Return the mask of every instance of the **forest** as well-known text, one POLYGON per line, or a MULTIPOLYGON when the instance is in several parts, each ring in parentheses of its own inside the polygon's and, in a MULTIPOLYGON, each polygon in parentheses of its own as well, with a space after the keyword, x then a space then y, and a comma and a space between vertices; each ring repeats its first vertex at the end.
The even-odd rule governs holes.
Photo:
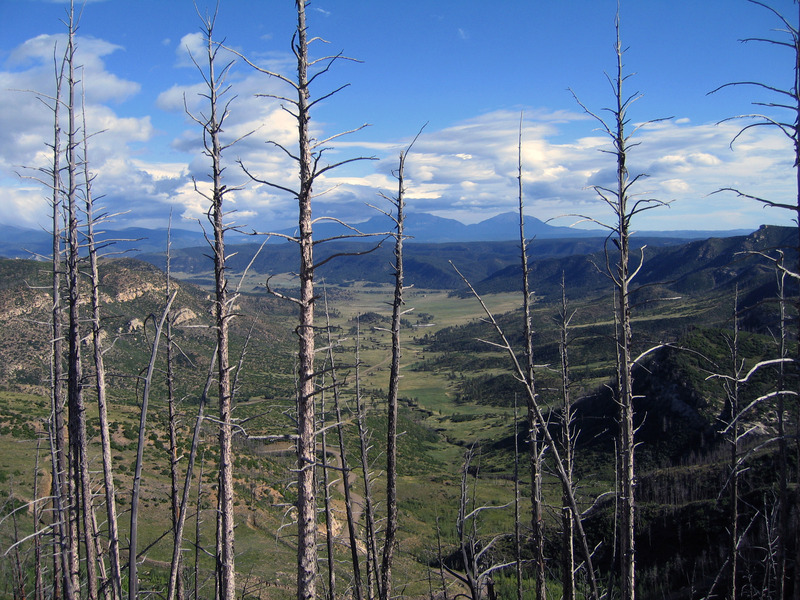
MULTIPOLYGON (((763 226, 752 233, 699 239, 655 238, 635 234, 641 213, 666 209, 671 202, 639 191, 646 174, 628 171, 642 124, 628 115, 637 93, 629 92, 618 6, 609 109, 575 102, 606 136, 605 154, 616 183, 593 187, 608 216, 569 215, 596 227, 595 237, 534 239, 526 227, 547 228, 526 212, 522 120, 518 138, 517 205, 505 242, 415 243, 404 171, 426 126, 415 128, 396 160, 394 192, 378 192, 375 207, 386 225, 378 231, 314 212, 324 174, 372 158, 331 152, 338 142, 361 127, 316 140, 311 124, 319 102, 335 102, 345 87, 325 88, 326 75, 350 57, 325 53, 306 23, 307 1, 297 0, 291 72, 274 71, 215 36, 216 14, 199 14, 204 55, 193 57, 204 108, 186 112, 203 144, 208 181, 193 183, 207 213, 203 247, 172 248, 170 230, 162 251, 114 252, 132 242, 110 229, 113 220, 92 188, 104 172, 94 171, 75 41, 81 12, 71 2, 65 22, 67 46, 55 60, 53 91, 35 94, 53 124, 52 138, 40 140, 49 163, 28 173, 48 196, 51 248, 28 259, 0 258, 0 595, 17 600, 256 599, 589 599, 800 598, 800 412, 797 364, 800 332, 800 174, 796 204, 720 184, 720 190, 790 214, 798 227, 763 226), (295 184, 237 158, 236 144, 258 132, 226 136, 226 120, 237 107, 231 55, 270 81, 262 96, 279 100, 292 121, 293 145, 266 139, 265 149, 291 158, 295 184), (297 227, 291 232, 246 232, 235 220, 235 186, 225 178, 233 168, 296 203, 297 227)), ((770 92, 783 118, 752 115, 741 123, 740 138, 756 127, 776 128, 793 142, 795 171, 800 167, 800 24, 760 1, 750 0, 773 16, 779 29, 754 41, 789 48, 794 54, 793 88, 743 80, 722 85, 770 92)))

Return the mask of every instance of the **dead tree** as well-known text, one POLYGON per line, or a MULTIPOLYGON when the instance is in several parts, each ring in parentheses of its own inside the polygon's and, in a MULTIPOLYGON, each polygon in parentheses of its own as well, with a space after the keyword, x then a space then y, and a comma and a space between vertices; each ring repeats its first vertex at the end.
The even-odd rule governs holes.
POLYGON ((534 411, 537 396, 533 354, 533 335, 531 323, 530 306, 531 297, 527 249, 528 242, 525 236, 524 221, 524 206, 522 160, 522 128, 523 122, 521 114, 520 119, 518 149, 518 193, 519 229, 523 309, 524 367, 525 384, 531 392, 526 397, 528 432, 529 463, 531 479, 530 499, 531 503, 531 521, 534 552, 534 563, 536 578, 536 599, 541 600, 545 599, 546 585, 544 547, 544 524, 542 506, 542 458, 545 448, 540 442, 534 411))
MULTIPOLYGON (((615 295, 615 335, 617 362, 615 392, 619 408, 620 474, 620 527, 621 591, 623 600, 634 600, 636 587, 635 516, 636 512, 635 495, 636 480, 633 377, 631 298, 632 282, 642 266, 644 258, 644 247, 637 263, 631 264, 630 236, 632 220, 640 213, 670 203, 650 198, 637 198, 631 190, 644 174, 630 175, 627 164, 629 150, 637 144, 630 140, 642 124, 628 131, 630 123, 628 111, 632 103, 639 97, 638 93, 629 96, 624 90, 624 85, 629 76, 624 73, 623 57, 624 53, 620 35, 620 17, 618 8, 615 20, 616 41, 615 45, 616 67, 614 76, 607 76, 612 86, 615 104, 609 110, 613 120, 607 120, 590 110, 572 93, 579 105, 600 124, 600 129, 611 139, 613 148, 608 152, 616 158, 616 181, 614 187, 594 186, 595 191, 611 210, 613 221, 606 223, 593 218, 589 220, 607 229, 615 250, 610 251, 606 243, 606 263, 604 271, 612 282, 615 295)), ((665 119, 656 119, 644 124, 651 124, 665 119)))
POLYGON ((356 410, 360 457, 364 491, 364 505, 366 548, 366 567, 368 599, 374 600, 375 596, 374 588, 378 586, 378 596, 380 596, 380 586, 378 566, 375 513, 372 501, 372 481, 370 473, 369 456, 370 447, 369 436, 366 426, 366 415, 361 392, 360 365, 360 322, 357 317, 356 344, 355 387, 356 410))
POLYGON ((168 300, 161 316, 157 322, 155 315, 151 315, 155 324, 155 328, 149 361, 143 380, 142 399, 138 432, 137 451, 131 496, 130 521, 129 533, 130 537, 128 563, 129 585, 129 600, 138 600, 138 565, 137 561, 138 543, 138 517, 146 428, 147 415, 152 382, 160 340, 165 320, 177 292, 175 292, 168 300))
MULTIPOLYGON (((792 74, 792 86, 788 87, 763 81, 739 81, 727 83, 709 92, 714 93, 729 87, 748 87, 767 93, 771 99, 766 101, 754 101, 753 105, 775 112, 776 116, 769 114, 755 113, 738 115, 724 120, 748 119, 752 122, 743 127, 730 142, 732 148, 738 139, 751 129, 762 127, 774 128, 784 135, 791 144, 792 152, 787 156, 793 161, 795 196, 794 202, 783 202, 750 194, 735 188, 723 188, 717 192, 733 192, 740 197, 756 201, 766 207, 777 208, 791 212, 797 227, 796 249, 798 262, 791 268, 784 265, 782 257, 777 260, 771 258, 782 272, 796 281, 800 279, 800 6, 798 4, 794 18, 787 18, 766 3, 756 0, 748 1, 772 13, 778 20, 782 27, 776 30, 786 35, 782 38, 766 38, 760 37, 744 38, 744 42, 760 42, 780 48, 789 49, 792 74)), ((800 547, 800 527, 794 533, 788 528, 789 500, 788 495, 781 493, 779 497, 779 521, 777 532, 779 587, 782 598, 789 587, 788 577, 792 567, 794 571, 793 599, 800 600, 800 553, 795 552, 796 559, 792 562, 785 551, 793 536, 795 547, 800 547)), ((785 449, 782 445, 779 449, 781 464, 787 459, 785 449)), ((788 471, 781 467, 780 476, 784 481, 788 471)), ((784 410, 782 393, 779 399, 781 414, 784 410)), ((800 303, 795 299, 795 311, 800 310, 800 303)), ((800 505, 795 501, 795 512, 800 505)), ((781 426, 786 427, 780 415, 781 426)), ((800 333, 800 321, 798 321, 798 333, 800 333)), ((800 441, 797 449, 800 457, 800 441)), ((783 480, 778 486, 786 485, 783 480)), ((799 391, 795 382, 795 391, 799 391)))
MULTIPOLYGON (((178 538, 181 502, 179 483, 180 476, 178 466, 179 461, 177 432, 178 426, 178 420, 176 410, 177 401, 175 396, 174 381, 174 343, 172 326, 174 321, 173 311, 169 310, 165 324, 166 364, 166 381, 167 393, 169 452, 171 489, 170 493, 173 536, 173 548, 176 544, 180 547, 182 541, 178 538)), ((172 217, 170 213, 170 223, 168 231, 166 254, 165 287, 165 302, 172 295, 171 270, 171 243, 172 217)), ((174 584, 177 597, 182 600, 184 581, 181 573, 183 561, 182 554, 178 553, 175 569, 177 574, 177 580, 174 584)))
POLYGON ((201 17, 206 49, 206 54, 203 67, 192 57, 206 84, 206 89, 202 95, 208 102, 207 113, 193 114, 187 109, 187 113, 203 130, 204 153, 211 161, 211 189, 209 193, 202 192, 195 181, 195 190, 210 203, 207 215, 213 231, 213 239, 208 241, 213 250, 215 285, 214 315, 217 338, 217 353, 219 424, 219 464, 217 566, 218 585, 222 600, 234 600, 236 594, 234 536, 234 504, 232 438, 232 403, 231 369, 229 354, 229 325, 232 318, 231 305, 234 299, 229 293, 226 266, 225 234, 232 226, 225 221, 224 197, 236 188, 227 187, 223 182, 223 152, 238 140, 228 143, 222 141, 221 136, 232 98, 222 101, 231 88, 225 81, 233 61, 229 62, 217 73, 217 57, 221 47, 212 37, 217 14, 201 17))
POLYGON ((353 572, 353 593, 355 600, 363 600, 363 586, 358 548, 357 525, 354 512, 351 476, 352 472, 347 459, 343 416, 341 408, 340 387, 337 374, 337 369, 334 359, 334 343, 327 302, 327 295, 325 295, 325 308, 328 348, 327 353, 332 382, 331 388, 333 395, 337 429, 341 472, 343 487, 349 544, 351 553, 351 561, 353 572))
POLYGON ((243 57, 255 69, 286 84, 297 95, 293 98, 271 94, 262 94, 288 104, 292 108, 284 108, 297 120, 298 150, 294 152, 276 142, 271 142, 294 161, 298 169, 299 181, 296 189, 254 176, 242 165, 246 173, 255 181, 290 194, 296 199, 298 206, 298 236, 288 238, 297 243, 300 249, 299 294, 296 298, 275 294, 295 303, 299 310, 297 387, 297 473, 298 491, 297 510, 298 544, 297 567, 297 600, 311 600, 316 596, 317 560, 316 516, 317 504, 315 485, 316 454, 315 407, 315 322, 314 317, 315 295, 314 275, 315 269, 334 257, 329 257, 319 263, 314 262, 314 246, 324 240, 314 239, 313 231, 312 204, 315 184, 322 175, 339 166, 366 158, 357 157, 330 164, 322 163, 324 152, 331 141, 349 132, 339 133, 322 140, 313 139, 310 129, 311 111, 317 103, 332 96, 346 85, 312 100, 312 85, 339 60, 351 60, 340 54, 313 59, 309 55, 309 44, 319 38, 308 39, 306 20, 306 0, 296 0, 297 26, 292 42, 292 50, 296 60, 296 78, 289 77, 258 66, 243 57))
MULTIPOLYGON (((71 2, 67 20, 68 33, 66 55, 66 89, 67 133, 66 156, 67 184, 66 194, 67 224, 67 251, 66 258, 68 299, 68 354, 67 395, 71 482, 72 530, 75 535, 81 530, 86 559, 86 586, 88 600, 96 600, 98 591, 96 560, 93 535, 92 500, 88 462, 85 405, 83 392, 84 380, 81 352, 81 341, 82 337, 80 308, 81 304, 80 269, 79 209, 78 205, 80 182, 78 151, 80 140, 77 118, 78 103, 77 92, 77 66, 75 38, 78 22, 71 2)), ((77 569, 77 552, 74 552, 72 568, 77 569)), ((76 569, 73 573, 73 583, 78 581, 79 573, 76 569)))
MULTIPOLYGON (((486 321, 491 325, 500 341, 496 342, 485 340, 485 342, 507 353, 512 364, 515 373, 520 382, 525 383, 525 369, 499 323, 481 297, 463 274, 451 263, 455 270, 467 286, 472 294, 480 304, 486 316, 486 321)), ((575 531, 580 543, 590 588, 588 596, 594 600, 600 600, 600 594, 593 565, 592 554, 580 516, 581 514, 574 491, 570 486, 566 486, 568 502, 572 512, 575 531)), ((532 404, 537 426, 542 433, 544 442, 551 451, 557 476, 562 483, 569 481, 569 477, 566 471, 564 461, 551 433, 537 398, 533 391, 525 384, 525 391, 532 404)))
POLYGON ((61 137, 62 92, 66 57, 59 58, 56 50, 54 57, 55 94, 48 101, 40 96, 40 100, 53 112, 52 165, 42 171, 47 179, 44 183, 50 188, 52 218, 51 295, 51 311, 50 416, 47 423, 51 452, 52 487, 53 501, 53 598, 73 598, 73 582, 70 576, 70 559, 71 547, 68 542, 67 517, 68 486, 67 479, 67 460, 65 447, 63 341, 63 322, 64 308, 61 294, 64 272, 62 257, 62 223, 64 219, 62 196, 61 161, 62 152, 61 137))
POLYGON ((470 600, 482 600, 486 592, 490 600, 494 599, 492 574, 513 565, 517 561, 495 564, 491 556, 496 544, 506 535, 495 535, 488 539, 481 539, 479 535, 479 521, 482 513, 489 510, 505 509, 509 505, 493 506, 477 506, 476 495, 480 467, 471 465, 476 453, 472 447, 465 454, 461 478, 459 506, 455 525, 458 544, 457 550, 463 571, 452 568, 445 563, 441 563, 445 570, 468 587, 470 600), (469 474, 473 469, 475 474, 472 493, 469 489, 469 474))
POLYGON ((572 478, 574 461, 574 436, 572 428, 573 412, 570 388, 569 341, 570 325, 574 312, 570 311, 566 296, 566 283, 562 273, 562 301, 558 316, 560 336, 559 344, 562 398, 561 417, 561 446, 567 480, 562 482, 562 590, 563 600, 575 600, 576 593, 575 586, 574 518, 580 518, 580 514, 573 517, 569 499, 570 492, 575 489, 572 478))
POLYGON ((421 133, 421 131, 399 156, 399 166, 395 174, 398 184, 397 196, 392 197, 381 195, 391 203, 395 214, 383 211, 394 223, 394 275, 395 281, 392 305, 391 333, 391 360, 387 408, 386 479, 386 506, 387 514, 382 555, 380 595, 381 600, 390 600, 392 590, 392 570, 398 523, 397 502, 397 427, 401 352, 400 337, 401 317, 412 309, 404 310, 404 279, 403 254, 405 215, 405 162, 409 152, 421 133))
POLYGON ((95 226, 106 217, 96 218, 95 201, 92 191, 93 177, 89 171, 88 138, 84 108, 83 113, 83 155, 85 204, 87 227, 86 236, 90 273, 91 320, 94 364, 95 370, 95 388, 98 406, 105 499, 109 544, 108 552, 111 571, 111 597, 116 600, 122 598, 122 583, 118 525, 111 448, 111 436, 108 415, 108 405, 105 366, 103 353, 100 288, 100 278, 98 262, 98 245, 95 232, 95 226))

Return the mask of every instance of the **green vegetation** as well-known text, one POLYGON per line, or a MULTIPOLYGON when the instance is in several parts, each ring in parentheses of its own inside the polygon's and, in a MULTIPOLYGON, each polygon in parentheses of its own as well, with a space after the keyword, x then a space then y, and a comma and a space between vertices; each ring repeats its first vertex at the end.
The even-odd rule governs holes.
MULTIPOLYGON (((512 555, 514 435, 523 452, 526 434, 521 415, 514 423, 514 400, 524 406, 523 391, 510 368, 508 357, 490 344, 495 336, 474 299, 447 290, 415 288, 409 290, 403 328, 399 461, 400 546, 396 576, 410 598, 428 596, 429 573, 438 571, 437 543, 446 559, 456 551, 455 522, 464 452, 472 446, 479 455, 467 479, 477 504, 498 507, 482 514, 478 530, 483 539, 501 535, 492 560, 502 563, 512 555)), ((683 264, 681 279, 640 292, 634 319, 640 353, 657 344, 667 345, 648 355, 634 375, 638 398, 640 584, 645 598, 703 586, 719 570, 726 522, 727 451, 720 432, 727 417, 723 381, 709 375, 730 372, 732 286, 738 273, 710 288, 690 289, 708 270, 690 271, 683 264)), ((295 459, 291 441, 262 438, 294 432, 294 308, 258 292, 253 273, 238 302, 232 333, 232 358, 246 348, 237 382, 235 417, 241 425, 234 450, 238 569, 251 586, 251 597, 292 597, 295 553, 292 531, 295 459)), ((1 372, 0 409, 0 502, 5 513, 32 500, 34 459, 39 453, 39 493, 46 496, 49 479, 48 418, 48 343, 46 294, 40 287, 46 275, 38 262, 0 261, 1 372)), ((571 292, 574 316, 570 354, 578 449, 575 466, 581 505, 590 510, 585 527, 592 544, 613 538, 613 513, 615 405, 606 386, 614 371, 610 296, 589 286, 571 292)), ((125 259, 103 263, 103 290, 108 306, 105 327, 111 383, 112 452, 120 510, 128 508, 137 434, 141 374, 152 342, 152 318, 164 304, 163 274, 148 264, 125 259)), ((378 282, 347 281, 325 285, 334 329, 348 454, 355 474, 354 493, 363 494, 354 422, 356 341, 360 344, 360 386, 367 411, 374 493, 381 500, 389 334, 386 330, 391 286, 378 282)), ((169 475, 165 386, 162 374, 155 383, 146 439, 141 544, 148 549, 142 576, 155 587, 162 586, 170 553, 169 475)), ((179 454, 188 455, 194 421, 213 346, 207 291, 179 281, 176 334, 179 407, 179 454)), ((778 468, 774 445, 764 443, 776 429, 775 404, 761 401, 748 410, 742 423, 755 432, 746 446, 748 468, 743 472, 742 497, 747 507, 742 519, 755 518, 777 492, 774 475, 778 468)), ((745 370, 775 354, 772 273, 758 271, 739 290, 743 305, 739 351, 745 370)), ((561 416, 556 313, 545 284, 532 307, 539 395, 555 429, 561 416)), ((203 469, 200 508, 200 570, 211 575, 214 564, 202 549, 213 548, 217 450, 215 423, 204 422, 187 530, 193 539, 199 467, 203 469)), ((518 294, 508 290, 484 298, 514 346, 522 346, 518 294)), ((776 368, 760 370, 742 389, 741 406, 775 389, 776 368)), ((0 528, 0 550, 33 531, 30 515, 22 510, 16 532, 7 519, 0 528)), ((92 439, 92 465, 99 462, 97 407, 87 386, 88 432, 92 439)), ((559 511, 545 512, 549 556, 558 556, 559 511)), ((500 598, 512 595, 516 584, 512 570, 497 571, 493 581, 500 598)), ((561 484, 547 474, 545 492, 547 506, 560 506, 561 484)), ((333 485, 335 523, 343 532, 344 506, 339 482, 333 485)), ((611 548, 600 545, 597 566, 604 572, 611 568, 611 548)), ((754 551, 742 556, 746 567, 755 573, 760 556, 754 551)), ((334 422, 331 394, 327 394, 324 422, 334 422)), ((523 496, 530 483, 524 459, 520 467, 523 496)), ((734 243, 713 242, 717 252, 733 253, 734 243)), ((548 590, 560 594, 555 565, 548 590)), ((522 499, 523 522, 527 525, 529 501, 522 499)), ((342 562, 340 577, 345 582, 350 575, 342 562)))

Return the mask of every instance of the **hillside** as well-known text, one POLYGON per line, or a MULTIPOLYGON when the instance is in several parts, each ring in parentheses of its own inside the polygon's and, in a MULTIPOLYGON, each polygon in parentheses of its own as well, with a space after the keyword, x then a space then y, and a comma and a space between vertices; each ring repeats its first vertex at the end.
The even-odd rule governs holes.
MULTIPOLYGON (((113 384, 129 399, 137 385, 130 378, 146 365, 152 342, 153 320, 161 315, 165 301, 165 278, 163 272, 145 262, 127 258, 102 261, 100 292, 104 304, 103 338, 110 362, 119 378, 113 384)), ((47 324, 50 305, 48 264, 34 261, 0 259, 0 379, 8 385, 29 385, 33 389, 49 385, 49 332, 47 324)), ((175 302, 175 336, 182 350, 178 359, 186 370, 181 379, 183 394, 201 384, 213 349, 208 292, 190 284, 172 281, 173 289, 180 289, 175 302)), ((286 359, 287 345, 293 341, 285 317, 292 314, 291 308, 271 298, 243 295, 237 305, 243 316, 233 324, 237 352, 253 325, 249 350, 280 366, 279 370, 290 372, 292 363, 286 359)), ((244 380, 247 394, 264 390, 268 376, 254 373, 244 380)), ((280 393, 287 393, 286 386, 280 385, 280 393)))
MULTIPOLYGON (((739 360, 747 367, 774 355, 775 275, 767 260, 741 252, 764 251, 792 242, 790 230, 766 227, 748 236, 677 243, 648 240, 633 322, 638 353, 658 344, 669 344, 647 355, 634 374, 637 399, 641 525, 638 541, 644 580, 654 582, 641 596, 689 598, 691 589, 707 589, 724 556, 726 513, 721 494, 727 478, 726 393, 721 381, 707 378, 730 368, 731 311, 736 287, 742 304, 739 360)), ((401 384, 400 505, 402 520, 399 572, 409 597, 427 597, 426 572, 437 564, 435 532, 440 531, 446 560, 456 567, 454 520, 458 510, 460 472, 465 451, 474 448, 481 458, 468 472, 478 500, 499 507, 513 498, 514 437, 525 447, 525 424, 514 418, 514 400, 524 396, 504 354, 482 340, 495 340, 475 300, 463 293, 464 285, 452 272, 451 259, 475 281, 515 348, 521 345, 518 287, 518 248, 514 242, 409 244, 407 282, 413 284, 403 325, 404 358, 401 384)), ((276 243, 254 262, 235 307, 232 356, 243 356, 238 378, 236 416, 242 428, 236 442, 237 544, 241 568, 259 573, 253 580, 266 598, 283 598, 291 591, 293 476, 291 444, 281 437, 294 430, 294 308, 263 293, 268 274, 290 289, 295 247, 276 243)), ((609 572, 614 558, 606 541, 613 536, 614 445, 616 405, 607 387, 614 374, 613 320, 607 282, 594 269, 602 239, 533 241, 532 281, 536 292, 533 313, 538 390, 556 435, 561 416, 557 313, 561 272, 565 273, 573 318, 570 351, 577 445, 575 467, 588 532, 601 572, 609 572)), ((0 260, 0 404, 0 482, 14 479, 16 488, 30 490, 35 439, 46 431, 49 363, 47 264, 33 261, 0 260)), ((344 403, 345 445, 349 456, 359 456, 355 433, 356 339, 360 356, 358 381, 374 446, 368 460, 377 473, 377 502, 382 501, 380 440, 385 436, 389 279, 388 248, 329 262, 322 274, 334 335, 334 356, 341 372, 340 399, 344 403)), ((141 389, 138 377, 149 357, 154 315, 160 315, 165 299, 164 275, 155 265, 127 258, 104 261, 102 271, 107 357, 112 375, 116 465, 122 506, 129 496, 141 389)), ((208 280, 208 259, 197 249, 175 250, 171 268, 180 276, 175 328, 181 421, 179 446, 186 454, 213 346, 208 291, 189 282, 208 280)), ((159 580, 169 551, 159 537, 169 530, 165 386, 160 374, 148 428, 145 477, 145 538, 154 544, 147 557, 152 582, 159 580)), ((774 403, 755 404, 741 424, 753 432, 746 445, 749 468, 742 478, 742 499, 757 508, 773 490, 777 459, 769 440, 777 430, 774 403)), ((214 539, 215 426, 211 419, 203 426, 204 446, 201 539, 214 539)), ((740 389, 743 405, 775 389, 776 370, 765 370, 740 389)), ((511 530, 513 515, 509 507, 482 523, 486 537, 511 530)), ((547 516, 548 552, 556 557, 559 522, 556 512, 547 516)), ((559 507, 561 491, 554 476, 544 477, 547 506, 559 507)), ((342 536, 344 519, 341 484, 332 487, 336 527, 342 536)), ((231 261, 231 273, 241 272, 252 256, 252 247, 243 246, 231 261)), ((319 414, 321 430, 336 418, 330 403, 319 414)), ((759 554, 755 550, 742 557, 749 569, 758 574, 759 554)), ((502 546, 490 559, 508 560, 510 548, 502 546)), ((15 534, 0 527, 0 542, 6 544, 15 534)), ((340 243, 329 253, 364 248, 340 243)), ((90 430, 96 442, 96 416, 90 413, 90 430)), ((340 456, 328 434, 331 461, 340 456)), ((343 542, 336 555, 343 559, 347 549, 343 542)), ((742 519, 759 514, 745 508, 742 519)))
MULTIPOLYGON (((501 292, 515 290, 519 284, 514 276, 519 259, 519 243, 514 241, 498 242, 420 243, 412 240, 405 244, 405 269, 408 279, 417 286, 428 289, 459 289, 463 283, 452 267, 451 262, 483 292, 501 292)), ((595 291, 601 289, 606 279, 590 264, 601 259, 605 239, 598 237, 531 239, 529 246, 533 282, 542 293, 551 293, 559 288, 562 269, 568 273, 573 289, 595 291)), ((366 280, 375 283, 391 283, 392 250, 390 245, 377 242, 339 242, 320 245, 315 253, 318 263, 335 254, 347 255, 349 259, 329 262, 319 269, 320 274, 329 284, 344 285, 366 280)), ((297 252, 294 244, 285 242, 280 244, 248 244, 231 246, 236 253, 229 263, 232 269, 242 273, 249 264, 252 273, 273 276, 298 272, 297 252)), ((179 276, 202 284, 208 282, 207 250, 204 246, 173 250, 171 257, 173 269, 179 276)), ((667 265, 682 252, 690 255, 711 241, 688 242, 682 238, 638 236, 632 243, 635 248, 646 246, 648 255, 665 256, 667 265)), ((721 249, 701 250, 704 256, 712 255, 725 262, 724 249, 739 248, 746 237, 719 238, 721 249)), ((137 257, 160 267, 165 265, 164 253, 143 253, 137 257)), ((648 271, 651 277, 672 277, 676 275, 661 267, 648 271)), ((782 228, 766 228, 770 232, 782 228)), ((766 241, 758 246, 767 247, 766 241)))

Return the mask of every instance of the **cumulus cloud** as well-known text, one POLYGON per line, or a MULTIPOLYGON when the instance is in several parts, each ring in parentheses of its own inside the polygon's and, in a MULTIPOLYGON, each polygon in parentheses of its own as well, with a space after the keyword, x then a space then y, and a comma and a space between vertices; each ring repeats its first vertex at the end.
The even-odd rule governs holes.
MULTIPOLYGON (((28 177, 50 164, 52 157, 47 145, 53 141, 53 98, 55 94, 55 65, 66 48, 66 35, 40 35, 25 42, 11 52, 0 74, 0 101, 5 106, 15 106, 14 111, 0 111, 0 125, 8 142, 0 145, 0 170, 4 176, 0 184, 4 196, 13 208, 6 212, 6 219, 31 225, 45 222, 48 211, 43 199, 43 189, 37 191, 13 181, 11 174, 16 172, 28 177)), ((138 187, 140 180, 136 177, 137 169, 130 164, 130 145, 149 141, 155 131, 148 117, 120 117, 111 106, 139 92, 140 84, 120 78, 107 70, 103 58, 124 48, 96 38, 77 36, 76 41, 76 64, 80 65, 77 75, 85 89, 85 106, 87 129, 92 135, 90 145, 90 160, 93 173, 102 173, 95 183, 95 193, 99 195, 119 190, 127 193, 138 187)))
MULTIPOLYGON (((125 49, 100 39, 79 38, 78 46, 86 83, 88 129, 104 132, 92 138, 90 156, 97 194, 104 194, 110 213, 129 208, 125 224, 163 227, 171 209, 188 221, 205 220, 208 202, 194 187, 207 191, 208 167, 199 126, 184 115, 185 106, 198 117, 205 109, 204 84, 174 85, 160 92, 155 105, 186 126, 170 136, 171 158, 152 158, 158 153, 141 151, 161 135, 150 116, 120 116, 115 104, 139 92, 139 84, 119 78, 107 69, 103 58, 125 49)), ((667 229, 744 227, 755 222, 770 221, 772 214, 731 194, 709 194, 726 186, 781 202, 792 198, 792 150, 783 135, 768 128, 753 128, 729 147, 741 124, 695 124, 684 118, 640 127, 628 160, 631 175, 646 174, 632 192, 672 203, 671 209, 643 214, 637 229, 667 229)), ((405 182, 409 211, 433 213, 473 223, 517 208, 520 112, 498 109, 445 127, 425 129, 407 158, 405 182)), ((228 197, 236 224, 263 231, 285 228, 296 222, 296 200, 282 188, 294 189, 297 185, 296 150, 296 121, 273 96, 291 96, 280 81, 255 72, 239 62, 229 74, 237 98, 232 101, 223 134, 225 144, 240 140, 226 151, 226 185, 235 189, 228 197), (239 163, 263 182, 249 180, 239 163)), ((598 133, 590 119, 576 111, 525 109, 522 126, 522 165, 526 210, 542 220, 579 213, 603 221, 609 210, 591 187, 615 185, 616 169, 609 139, 598 133)), ((39 167, 49 162, 47 146, 52 137, 52 114, 47 107, 53 88, 53 48, 64 48, 64 36, 37 36, 14 50, 0 73, 0 100, 15 111, 0 111, 0 127, 9 142, 0 145, 0 191, 7 200, 6 219, 31 225, 42 222, 47 213, 46 193, 11 178, 22 166, 39 167), (37 94, 10 90, 40 90, 37 94)), ((407 139, 361 142, 358 133, 335 140, 319 165, 364 155, 378 160, 351 163, 322 175, 316 184, 315 216, 334 216, 356 223, 374 215, 365 205, 380 203, 379 192, 395 194, 398 153, 411 141, 407 139)), ((176 67, 192 66, 187 49, 200 58, 204 50, 202 34, 185 34, 175 48, 176 67)), ((291 57, 277 53, 260 57, 270 69, 283 72, 291 57)), ((313 136, 319 141, 335 133, 323 122, 312 120, 313 136)))

